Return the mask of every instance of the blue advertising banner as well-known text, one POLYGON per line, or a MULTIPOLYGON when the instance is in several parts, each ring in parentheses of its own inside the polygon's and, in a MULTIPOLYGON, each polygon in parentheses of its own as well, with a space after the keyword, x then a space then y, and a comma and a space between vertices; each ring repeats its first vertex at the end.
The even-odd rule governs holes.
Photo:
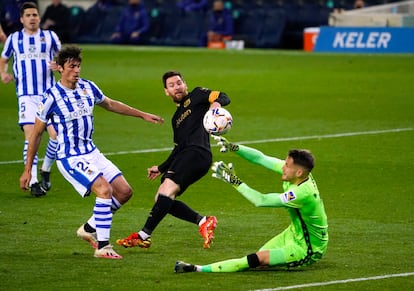
POLYGON ((367 53, 414 53, 414 27, 405 27, 401 28, 389 27, 321 27, 314 49, 315 52, 344 52, 367 53))

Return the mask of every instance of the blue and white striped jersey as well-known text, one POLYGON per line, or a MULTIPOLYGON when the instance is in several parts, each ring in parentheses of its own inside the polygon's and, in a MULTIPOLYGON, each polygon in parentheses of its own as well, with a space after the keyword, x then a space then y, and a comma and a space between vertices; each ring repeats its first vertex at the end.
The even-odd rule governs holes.
POLYGON ((33 35, 26 34, 23 30, 12 33, 7 39, 4 47, 1 56, 6 59, 14 58, 13 67, 13 71, 16 82, 16 90, 17 96, 40 95, 48 88, 52 86, 55 82, 52 70, 49 67, 49 62, 53 60, 54 56, 61 48, 61 43, 57 35, 52 31, 39 29, 37 33, 33 35))
POLYGON ((58 135, 58 140, 57 159, 85 154, 92 152, 96 147, 92 139, 92 135, 94 131, 93 115, 94 105, 102 102, 105 98, 103 93, 94 82, 80 78, 74 90, 66 88, 59 82, 45 91, 37 113, 37 118, 46 123, 50 119, 58 135))

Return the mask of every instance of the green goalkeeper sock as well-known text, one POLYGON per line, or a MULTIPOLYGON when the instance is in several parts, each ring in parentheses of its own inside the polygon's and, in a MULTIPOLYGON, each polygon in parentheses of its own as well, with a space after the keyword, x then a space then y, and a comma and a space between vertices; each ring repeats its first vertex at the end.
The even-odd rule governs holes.
POLYGON ((249 268, 249 264, 248 263, 246 255, 245 257, 237 259, 232 259, 214 263, 207 265, 201 267, 201 272, 236 272, 245 270, 249 268))
POLYGON ((283 265, 287 263, 286 258, 285 251, 282 249, 271 249, 269 255, 270 256, 269 259, 270 260, 269 265, 272 266, 283 265))

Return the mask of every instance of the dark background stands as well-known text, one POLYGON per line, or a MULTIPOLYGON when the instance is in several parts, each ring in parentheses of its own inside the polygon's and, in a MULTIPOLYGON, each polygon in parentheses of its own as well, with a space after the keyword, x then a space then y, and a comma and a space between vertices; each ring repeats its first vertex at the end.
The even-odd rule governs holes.
POLYGON ((52 0, 50 5, 46 9, 41 19, 41 28, 54 31, 60 39, 62 43, 67 43, 69 40, 69 24, 70 10, 66 5, 62 4, 62 0, 52 0))
POLYGON ((121 16, 114 32, 111 36, 111 42, 118 44, 138 44, 143 42, 144 34, 149 30, 150 24, 148 13, 146 9, 141 0, 129 0, 128 4, 122 12, 121 16))
POLYGON ((233 16, 230 10, 225 8, 223 0, 214 0, 212 9, 209 14, 209 18, 207 36, 208 42, 213 42, 222 41, 226 38, 228 40, 232 38, 233 34, 233 16))

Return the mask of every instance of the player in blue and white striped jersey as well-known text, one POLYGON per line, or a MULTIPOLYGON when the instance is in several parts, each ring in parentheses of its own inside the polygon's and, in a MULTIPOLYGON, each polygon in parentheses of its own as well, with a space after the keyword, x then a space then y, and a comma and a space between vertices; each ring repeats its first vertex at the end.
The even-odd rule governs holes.
POLYGON ((45 91, 43 100, 40 104, 32 136, 30 137, 26 164, 25 169, 20 179, 20 186, 24 191, 29 185, 31 173, 30 169, 41 140, 42 133, 46 126, 47 121, 51 120, 52 124, 57 132, 58 142, 57 159, 56 163, 64 178, 70 182, 78 193, 83 197, 88 196, 92 191, 97 195, 92 217, 78 229, 77 235, 91 244, 95 249, 95 257, 115 259, 122 258, 113 249, 109 242, 113 213, 129 200, 132 195, 132 189, 119 169, 99 151, 92 139, 94 128, 93 106, 98 105, 109 111, 139 118, 151 123, 163 123, 164 121, 161 117, 141 111, 104 95, 94 82, 80 78, 81 50, 77 47, 68 47, 61 50, 58 54, 56 60, 61 77, 60 81, 45 91))
MULTIPOLYGON (((7 39, 0 58, 0 70, 2 82, 6 84, 14 79, 16 80, 16 93, 18 98, 19 112, 19 124, 24 131, 25 139, 23 152, 24 162, 26 158, 29 137, 33 130, 37 108, 42 99, 42 95, 45 90, 53 85, 55 81, 52 68, 56 68, 53 61, 54 56, 61 48, 61 43, 57 35, 52 31, 39 29, 40 17, 36 4, 31 2, 27 2, 22 5, 20 12, 23 29, 9 35, 7 39), (8 62, 13 57, 13 75, 7 72, 8 62)), ((55 153, 57 145, 56 137, 56 133, 50 125, 48 129, 50 137, 45 158, 41 171, 43 179, 41 186, 38 182, 37 175, 37 156, 32 171, 32 179, 30 183, 32 195, 36 197, 45 195, 46 191, 50 189, 50 182, 49 178, 50 170, 55 158, 55 153)))

